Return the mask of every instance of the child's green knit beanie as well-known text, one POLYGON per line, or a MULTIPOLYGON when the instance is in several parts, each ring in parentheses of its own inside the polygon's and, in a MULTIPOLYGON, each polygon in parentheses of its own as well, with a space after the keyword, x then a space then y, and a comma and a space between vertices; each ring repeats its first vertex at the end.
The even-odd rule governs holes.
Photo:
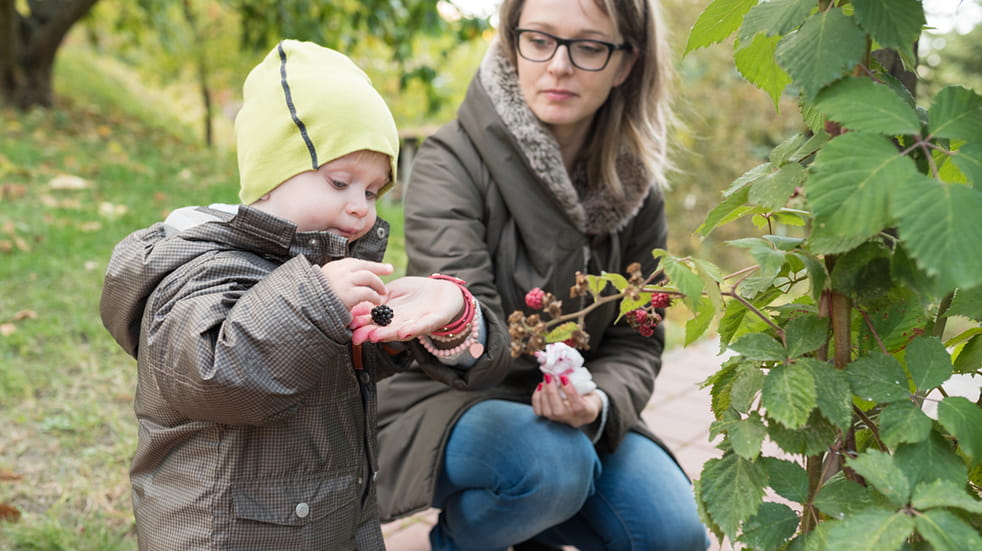
POLYGON ((243 204, 251 204, 289 178, 304 171, 315 170, 325 163, 359 150, 377 151, 391 158, 391 181, 382 191, 386 191, 395 180, 399 143, 397 129, 390 110, 365 73, 343 54, 310 42, 283 40, 247 76, 243 89, 243 106, 234 120, 241 190, 239 196, 243 204))

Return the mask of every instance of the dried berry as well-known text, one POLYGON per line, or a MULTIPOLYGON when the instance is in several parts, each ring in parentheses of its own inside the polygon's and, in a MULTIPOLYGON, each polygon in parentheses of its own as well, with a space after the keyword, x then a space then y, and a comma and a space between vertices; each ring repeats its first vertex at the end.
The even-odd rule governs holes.
POLYGON ((525 303, 529 308, 538 310, 542 308, 545 297, 545 292, 540 288, 534 288, 528 292, 525 297, 525 303))
POLYGON ((371 311, 371 316, 374 323, 380 326, 386 326, 390 324, 393 318, 393 310, 387 305, 383 304, 374 307, 371 311))

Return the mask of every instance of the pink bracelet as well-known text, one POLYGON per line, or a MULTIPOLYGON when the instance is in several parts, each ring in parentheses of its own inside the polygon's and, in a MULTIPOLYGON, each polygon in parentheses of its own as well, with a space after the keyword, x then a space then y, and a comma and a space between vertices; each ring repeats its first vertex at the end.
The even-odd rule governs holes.
POLYGON ((458 357, 463 351, 467 350, 473 358, 479 358, 483 353, 484 347, 479 341, 480 311, 475 299, 471 298, 473 307, 476 313, 473 322, 469 324, 470 333, 466 339, 456 346, 446 349, 438 349, 433 344, 430 336, 419 336, 417 339, 427 352, 435 357, 444 359, 458 357))

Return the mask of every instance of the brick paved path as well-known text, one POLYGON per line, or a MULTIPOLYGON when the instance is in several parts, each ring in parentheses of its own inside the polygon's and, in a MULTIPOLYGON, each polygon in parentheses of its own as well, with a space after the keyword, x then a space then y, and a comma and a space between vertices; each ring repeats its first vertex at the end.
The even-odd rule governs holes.
MULTIPOLYGON (((703 462, 713 457, 717 457, 721 454, 708 440, 709 427, 713 419, 710 409, 710 398, 709 389, 700 389, 700 384, 711 374, 717 370, 722 358, 718 354, 718 341, 706 341, 668 352, 664 356, 664 367, 657 380, 655 393, 651 402, 643 413, 645 420, 676 454, 683 467, 691 477, 698 479, 703 462)), ((388 551, 430 551, 427 535, 438 514, 432 509, 382 526, 388 551)), ((709 551, 728 551, 732 548, 727 543, 721 547, 715 540, 709 551)))

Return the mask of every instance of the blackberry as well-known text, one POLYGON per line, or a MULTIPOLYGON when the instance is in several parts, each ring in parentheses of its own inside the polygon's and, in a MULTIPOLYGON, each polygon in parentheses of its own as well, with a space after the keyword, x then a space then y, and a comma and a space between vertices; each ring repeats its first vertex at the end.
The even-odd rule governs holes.
POLYGON ((371 311, 371 316, 374 323, 380 326, 386 326, 390 324, 393 318, 393 310, 387 305, 383 304, 374 307, 371 311))

